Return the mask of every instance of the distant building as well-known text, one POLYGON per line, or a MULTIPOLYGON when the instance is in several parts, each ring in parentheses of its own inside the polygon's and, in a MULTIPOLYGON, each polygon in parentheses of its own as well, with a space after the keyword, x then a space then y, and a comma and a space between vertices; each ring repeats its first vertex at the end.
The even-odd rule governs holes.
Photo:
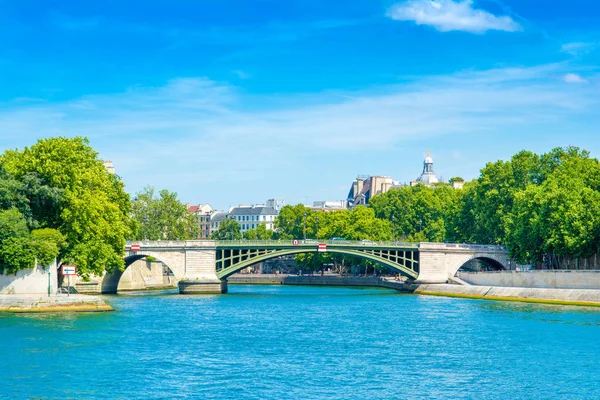
POLYGON ((463 188, 465 183, 464 180, 460 179, 453 179, 451 182, 452 187, 455 189, 461 189, 463 188))
POLYGON ((202 204, 195 206, 186 203, 187 210, 196 217, 199 228, 199 239, 206 239, 210 237, 211 231, 211 227, 210 223, 212 214, 215 212, 209 204, 202 204))
POLYGON ((274 222, 278 215, 281 208, 282 203, 274 199, 268 199, 265 204, 254 205, 246 206, 242 205, 235 207, 231 207, 228 212, 218 211, 213 211, 208 222, 209 237, 213 233, 218 230, 222 221, 227 218, 235 220, 240 224, 242 234, 249 230, 257 227, 261 223, 265 225, 266 229, 274 230, 274 222))
POLYGON ((104 159, 103 164, 106 170, 109 174, 115 174, 115 170, 113 166, 113 164, 111 160, 105 160, 104 159))
POLYGON ((368 177, 360 176, 352 183, 347 200, 347 206, 350 208, 360 205, 367 205, 372 197, 379 194, 385 193, 392 188, 402 187, 401 186, 398 181, 393 180, 391 177, 383 176, 372 176, 368 177))
POLYGON ((423 166, 423 172, 415 181, 411 181, 411 186, 414 186, 418 184, 422 184, 426 186, 431 187, 440 182, 435 174, 433 164, 433 160, 429 153, 424 161, 423 166))
POLYGON ((348 200, 340 200, 338 201, 317 201, 313 202, 311 209, 317 211, 327 211, 344 210, 348 208, 348 200))
POLYGON ((227 218, 228 213, 223 211, 217 211, 211 215, 210 222, 210 233, 209 237, 211 235, 219 229, 220 225, 221 222, 226 218, 227 218))
POLYGON ((248 230, 256 228, 261 223, 265 224, 266 228, 270 230, 274 230, 274 222, 280 211, 274 207, 272 202, 270 205, 257 205, 232 207, 227 214, 227 218, 235 219, 240 224, 242 234, 248 230))

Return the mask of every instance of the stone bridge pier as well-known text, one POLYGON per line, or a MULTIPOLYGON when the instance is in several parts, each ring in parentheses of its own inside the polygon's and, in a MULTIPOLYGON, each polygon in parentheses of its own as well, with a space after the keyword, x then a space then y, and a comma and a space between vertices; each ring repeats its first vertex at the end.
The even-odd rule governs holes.
MULTIPOLYGON (((138 259, 150 256, 164 263, 170 268, 178 283, 179 290, 181 294, 204 293, 227 293, 227 282, 217 277, 215 266, 216 262, 216 242, 207 240, 193 240, 191 241, 142 241, 126 245, 126 266, 138 259)), ((119 284, 117 279, 114 284, 119 284)))
POLYGON ((458 270, 468 262, 475 259, 488 262, 500 270, 510 268, 510 259, 508 251, 501 246, 493 245, 481 245, 446 243, 419 243, 419 273, 416 283, 444 283, 449 279, 455 276, 458 270))

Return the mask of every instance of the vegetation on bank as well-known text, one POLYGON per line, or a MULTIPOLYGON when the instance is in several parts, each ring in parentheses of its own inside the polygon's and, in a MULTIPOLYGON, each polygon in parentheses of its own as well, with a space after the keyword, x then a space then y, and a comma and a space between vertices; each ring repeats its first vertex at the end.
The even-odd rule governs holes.
MULTIPOLYGON (((275 223, 275 231, 267 230, 264 223, 242 234, 238 223, 231 219, 224 219, 212 239, 332 239, 365 240, 444 241, 507 245, 514 257, 522 263, 545 260, 549 257, 564 256, 585 257, 598 253, 600 245, 600 163, 586 151, 575 147, 555 149, 541 156, 524 150, 507 161, 488 162, 477 179, 466 183, 461 191, 444 184, 431 188, 420 185, 395 189, 372 198, 368 207, 359 206, 351 210, 323 212, 300 205, 283 207, 275 223)), ((0 272, 11 273, 37 265, 49 265, 54 258, 78 265, 78 273, 84 277, 124 268, 122 253, 126 239, 170 240, 195 238, 198 234, 198 222, 178 199, 176 193, 147 187, 130 199, 119 176, 108 173, 86 138, 57 138, 39 140, 34 146, 20 150, 8 150, 0 158, 0 272)), ((332 254, 299 255, 297 260, 309 270, 333 261, 352 265, 361 261, 342 257, 336 260, 332 254)))
POLYGON ((318 225, 319 238, 328 239, 337 237, 354 240, 388 240, 477 243, 506 245, 515 259, 520 263, 541 262, 549 263, 561 257, 587 258, 600 251, 600 163, 586 151, 575 147, 558 148, 541 155, 526 151, 519 152, 508 161, 489 162, 482 170, 478 178, 466 183, 463 189, 454 189, 445 184, 432 188, 421 185, 401 187, 373 197, 368 207, 357 207, 351 211, 337 211, 333 212, 313 211, 301 205, 284 207, 276 222, 277 232, 272 233, 274 238, 302 238, 306 220, 306 237, 315 239, 318 225))
POLYGON ((199 226, 194 215, 189 213, 185 205, 178 200, 177 193, 170 192, 167 190, 162 190, 156 194, 154 187, 146 186, 142 191, 137 193, 132 201, 131 211, 131 215, 133 227, 133 232, 130 238, 136 240, 185 240, 197 238, 199 233, 199 226))
POLYGON ((0 159, 0 165, 3 171, 1 177, 0 207, 3 218, 9 222, 2 225, 1 262, 0 269, 12 273, 24 268, 32 268, 37 257, 38 265, 47 265, 56 257, 78 266, 79 273, 84 276, 123 267, 122 250, 131 231, 129 213, 130 201, 121 181, 117 176, 108 174, 87 139, 79 137, 73 138, 58 138, 42 139, 31 147, 20 150, 7 150, 0 159))

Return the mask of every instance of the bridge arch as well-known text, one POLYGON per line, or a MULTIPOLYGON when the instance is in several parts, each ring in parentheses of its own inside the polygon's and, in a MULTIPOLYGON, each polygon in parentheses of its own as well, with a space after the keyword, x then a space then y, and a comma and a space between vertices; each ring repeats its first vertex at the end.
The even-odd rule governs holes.
MULTIPOLYGON (((392 256, 387 258, 380 252, 389 250, 371 250, 371 254, 363 249, 358 250, 347 248, 335 248, 327 247, 327 253, 338 254, 352 256, 376 262, 404 275, 414 279, 418 278, 418 252, 411 252, 412 258, 407 258, 405 253, 410 252, 402 252, 402 256, 392 256)), ((224 260, 217 255, 217 277, 220 279, 225 279, 231 275, 243 269, 260 262, 283 256, 311 253, 318 253, 318 249, 314 247, 309 248, 305 247, 297 247, 270 251, 266 251, 262 254, 258 251, 253 254, 241 255, 237 256, 240 261, 219 267, 219 264, 224 260)))
POLYGON ((125 266, 122 271, 118 270, 104 276, 101 283, 101 293, 117 293, 119 282, 128 269, 137 261, 150 257, 164 264, 171 272, 174 278, 174 282, 177 282, 183 278, 184 270, 184 266, 182 263, 180 268, 178 268, 177 260, 171 259, 163 253, 156 253, 151 251, 145 252, 130 253, 124 257, 125 266))
POLYGON ((474 262, 479 261, 483 263, 490 269, 498 271, 502 270, 506 270, 510 269, 508 256, 502 256, 494 254, 474 254, 469 257, 465 259, 460 261, 450 269, 449 274, 451 276, 455 276, 462 270, 469 270, 469 266, 475 266, 474 262))

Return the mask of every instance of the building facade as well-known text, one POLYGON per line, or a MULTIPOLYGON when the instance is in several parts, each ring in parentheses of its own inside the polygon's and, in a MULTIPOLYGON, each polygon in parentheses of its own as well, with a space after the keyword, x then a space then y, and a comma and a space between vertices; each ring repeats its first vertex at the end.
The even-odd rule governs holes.
POLYGON ((215 212, 209 204, 202 204, 195 206, 188 204, 186 204, 188 211, 195 216, 197 222, 199 227, 199 232, 198 239, 205 239, 209 238, 211 233, 210 226, 211 215, 215 212))
POLYGON ((232 207, 227 212, 219 211, 215 211, 211 214, 208 223, 209 236, 218 230, 222 221, 226 218, 236 220, 240 225, 242 234, 249 230, 258 227, 262 222, 268 230, 275 230, 274 223, 279 213, 282 203, 274 199, 268 199, 265 204, 245 206, 243 205, 232 207))
POLYGON ((274 230, 274 222, 278 215, 279 211, 273 207, 265 205, 253 205, 251 206, 244 206, 232 207, 229 211, 227 217, 236 220, 240 225, 242 234, 248 230, 256 228, 260 223, 264 224, 268 230, 274 230))
POLYGON ((348 195, 347 202, 348 207, 351 208, 360 205, 367 205, 372 197, 379 194, 385 193, 391 189, 401 187, 398 181, 393 180, 391 177, 385 176, 373 176, 367 177, 363 176, 359 176, 352 184, 348 195))

